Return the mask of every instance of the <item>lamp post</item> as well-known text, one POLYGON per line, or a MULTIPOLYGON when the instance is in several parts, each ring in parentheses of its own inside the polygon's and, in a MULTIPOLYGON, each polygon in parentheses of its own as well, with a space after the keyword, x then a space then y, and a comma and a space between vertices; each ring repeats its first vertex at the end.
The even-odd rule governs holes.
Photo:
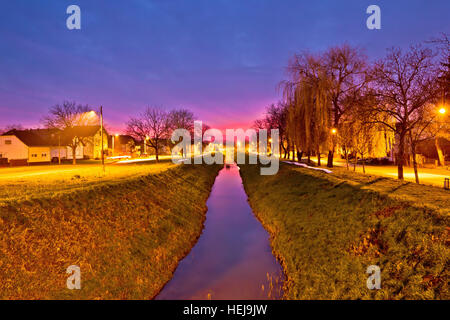
POLYGON ((100 107, 100 117, 101 135, 101 158, 103 171, 105 171, 104 161, 103 136, 103 109, 101 105, 100 107))
POLYGON ((60 166, 61 162, 61 133, 59 133, 58 136, 58 163, 60 166))
POLYGON ((115 146, 115 138, 119 136, 118 135, 117 133, 113 136, 112 137, 112 156, 114 156, 115 146))
POLYGON ((146 142, 147 144, 146 140, 147 141, 149 137, 147 135, 144 140, 144 154, 147 155, 147 145, 146 142))

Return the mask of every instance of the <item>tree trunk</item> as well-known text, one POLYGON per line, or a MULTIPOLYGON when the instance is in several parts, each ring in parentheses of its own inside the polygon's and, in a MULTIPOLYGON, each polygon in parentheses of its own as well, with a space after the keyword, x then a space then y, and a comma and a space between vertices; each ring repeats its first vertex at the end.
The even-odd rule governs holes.
POLYGON ((321 155, 319 151, 317 153, 317 160, 318 158, 317 164, 320 168, 321 164, 321 155))
POLYGON ((437 136, 435 139, 435 146, 437 151, 438 157, 438 165, 440 166, 444 166, 445 164, 445 159, 443 151, 441 146, 439 142, 439 138, 437 136))
POLYGON ((354 164, 353 168, 354 172, 356 172, 357 158, 357 153, 355 153, 354 164))
POLYGON ((416 156, 415 147, 412 147, 412 151, 413 163, 415 178, 416 183, 419 184, 418 166, 417 163, 416 156))
MULTIPOLYGON (((286 149, 283 142, 281 143, 283 154, 283 158, 286 159, 287 154, 286 149)), ((280 159, 281 157, 281 149, 280 151, 280 159)))
POLYGON ((345 149, 346 166, 347 170, 349 170, 349 164, 348 151, 349 150, 345 149))
POLYGON ((155 144, 155 152, 156 162, 159 162, 159 148, 158 141, 156 141, 155 144))
POLYGON ((308 165, 311 164, 310 155, 311 157, 311 153, 309 150, 307 153, 307 161, 308 165))
POLYGON ((361 153, 362 159, 363 172, 365 175, 365 161, 363 153, 362 155, 361 153))
POLYGON ((73 160, 73 164, 76 165, 76 147, 78 146, 74 145, 76 146, 72 146, 72 152, 73 160))
POLYGON ((302 157, 303 153, 303 150, 301 153, 297 148, 297 158, 298 162, 301 162, 302 157))
POLYGON ((412 134, 411 131, 409 135, 410 141, 411 150, 412 156, 412 161, 414 170, 415 178, 416 183, 419 184, 418 168, 416 154, 416 145, 412 138, 412 134))
POLYGON ((332 168, 333 168, 333 162, 334 152, 333 150, 329 150, 328 156, 327 167, 332 168))
POLYGON ((400 180, 404 180, 404 175, 403 168, 404 164, 405 148, 405 132, 401 132, 399 136, 399 147, 397 155, 398 176, 399 181, 400 180))

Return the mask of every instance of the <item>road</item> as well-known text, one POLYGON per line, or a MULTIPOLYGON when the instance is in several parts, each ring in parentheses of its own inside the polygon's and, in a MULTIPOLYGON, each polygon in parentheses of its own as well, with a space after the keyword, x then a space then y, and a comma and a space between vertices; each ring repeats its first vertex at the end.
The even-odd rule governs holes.
MULTIPOLYGON (((97 177, 103 175, 102 167, 100 161, 78 161, 76 165, 67 163, 59 165, 57 164, 51 164, 35 165, 15 167, 0 168, 0 183, 18 182, 33 181, 38 178, 41 181, 48 180, 69 179, 73 177, 73 175, 79 175, 85 177, 97 177)), ((145 166, 136 167, 122 166, 117 165, 113 162, 108 161, 105 165, 106 169, 106 173, 111 173, 115 176, 125 176, 129 174, 135 174, 147 171, 145 166)), ((130 162, 131 165, 138 162, 141 164, 150 164, 155 162, 155 156, 147 158, 140 159, 136 162, 130 162)), ((170 156, 160 156, 160 160, 166 160, 170 158, 170 156)))
MULTIPOLYGON (((435 185, 433 186, 443 187, 445 178, 450 178, 450 172, 449 167, 445 167, 436 169, 426 168, 419 168, 419 182, 422 184, 435 185)), ((380 166, 366 165, 365 168, 367 174, 389 177, 393 178, 397 178, 398 175, 397 170, 397 166, 380 166)), ((415 182, 414 168, 404 166, 404 177, 405 181, 415 182)), ((346 166, 345 161, 341 160, 334 159, 334 164, 337 166, 344 167, 346 166)), ((362 165, 357 165, 356 170, 358 172, 363 172, 362 165)), ((353 170, 353 166, 352 163, 350 169, 353 170)))

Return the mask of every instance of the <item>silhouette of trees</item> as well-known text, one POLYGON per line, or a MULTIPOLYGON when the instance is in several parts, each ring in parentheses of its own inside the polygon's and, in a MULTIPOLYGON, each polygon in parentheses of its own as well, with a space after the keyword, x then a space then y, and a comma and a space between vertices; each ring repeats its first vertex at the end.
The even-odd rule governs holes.
POLYGON ((159 156, 162 145, 162 141, 168 139, 171 131, 171 126, 173 126, 173 122, 170 117, 168 112, 158 107, 148 107, 137 117, 132 117, 127 123, 127 128, 126 130, 128 134, 137 139, 142 141, 147 146, 154 148, 155 152, 156 162, 159 162, 159 156))
POLYGON ((65 101, 61 104, 57 104, 51 107, 50 108, 48 114, 42 120, 45 127, 51 129, 58 129, 62 130, 63 134, 66 133, 70 136, 64 136, 65 144, 72 149, 72 154, 73 164, 76 164, 76 150, 78 146, 86 144, 88 137, 78 136, 74 130, 68 130, 75 127, 82 126, 93 125, 98 124, 98 118, 96 112, 92 110, 92 108, 87 105, 78 104, 75 102, 65 101))
MULTIPOLYGON (((397 48, 389 49, 385 57, 373 63, 369 62, 361 49, 352 47, 346 44, 330 48, 324 52, 316 54, 305 52, 295 55, 290 59, 287 69, 288 79, 279 83, 282 89, 286 113, 285 128, 285 139, 296 152, 299 161, 306 152, 309 160, 311 154, 318 156, 318 165, 321 165, 321 153, 328 151, 327 166, 332 167, 336 146, 345 156, 348 168, 349 156, 361 157, 364 167, 364 158, 389 152, 385 140, 395 135, 396 160, 398 168, 398 179, 404 179, 403 168, 407 154, 411 152, 416 171, 417 163, 415 158, 417 143, 434 136, 442 136, 448 133, 448 127, 436 118, 437 97, 441 93, 444 106, 449 85, 449 67, 450 63, 448 38, 444 35, 442 39, 436 40, 442 51, 440 63, 438 63, 432 50, 426 47, 414 46, 404 51, 397 48)), ((256 121, 255 127, 267 127, 267 121, 256 121)))

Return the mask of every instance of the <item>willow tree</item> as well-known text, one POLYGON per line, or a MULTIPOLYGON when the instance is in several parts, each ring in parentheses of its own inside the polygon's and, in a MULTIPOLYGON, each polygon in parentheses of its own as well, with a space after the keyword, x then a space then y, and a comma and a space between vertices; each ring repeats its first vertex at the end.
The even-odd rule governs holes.
POLYGON ((290 136, 297 146, 308 153, 315 152, 318 158, 318 165, 322 164, 320 156, 323 148, 329 142, 331 126, 330 107, 331 102, 329 96, 330 81, 326 74, 326 70, 320 62, 320 57, 306 53, 295 56, 290 62, 288 69, 292 80, 284 82, 284 94, 289 106, 288 111, 288 116, 289 132, 290 136))

